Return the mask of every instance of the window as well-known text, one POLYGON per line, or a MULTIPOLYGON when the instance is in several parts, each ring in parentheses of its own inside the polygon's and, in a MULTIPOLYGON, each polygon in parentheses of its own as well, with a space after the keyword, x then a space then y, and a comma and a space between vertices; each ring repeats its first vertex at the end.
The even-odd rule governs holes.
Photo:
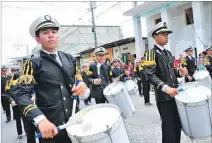
POLYGON ((193 16, 193 12, 192 8, 187 8, 189 9, 185 9, 185 12, 186 24, 189 25, 194 23, 193 16))
POLYGON ((160 21, 161 23, 161 18, 157 18, 159 19, 155 19, 155 25, 157 25, 160 21))
POLYGON ((127 50, 128 48, 129 47, 125 47, 124 49, 123 47, 123 50, 127 50))

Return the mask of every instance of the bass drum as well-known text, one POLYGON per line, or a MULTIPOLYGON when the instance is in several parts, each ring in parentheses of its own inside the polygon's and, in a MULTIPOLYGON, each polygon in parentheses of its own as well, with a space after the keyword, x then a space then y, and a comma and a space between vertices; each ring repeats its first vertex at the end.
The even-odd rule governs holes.
POLYGON ((123 114, 123 117, 127 118, 128 117, 132 115, 135 111, 135 107, 134 103, 133 103, 131 98, 128 93, 126 88, 123 82, 118 81, 116 82, 115 82, 109 85, 105 88, 103 92, 106 98, 109 102, 110 103, 117 105, 121 110, 123 114))
POLYGON ((175 96, 175 98, 182 126, 182 128, 185 134, 189 137, 195 139, 204 139, 212 136, 212 112, 211 105, 212 107, 211 92, 211 88, 207 85, 196 82, 188 82, 190 83, 186 83, 179 87, 183 89, 184 90, 179 92, 179 95, 175 96))
POLYGON ((128 80, 124 82, 127 90, 130 96, 131 95, 137 95, 138 93, 138 87, 134 81, 132 80, 128 80))
POLYGON ((210 73, 206 70, 198 70, 200 71, 195 71, 194 75, 193 76, 195 80, 201 83, 210 85, 211 89, 212 87, 212 80, 210 76, 210 73))
MULTIPOLYGON (((68 135, 73 143, 130 143, 125 125, 125 124, 121 115, 120 109, 115 105, 109 104, 97 104, 99 105, 94 105, 90 106, 87 108, 82 110, 73 116, 79 116, 83 119, 83 123, 79 124, 70 125, 70 126, 66 128, 68 135)), ((68 122, 74 122, 72 121, 68 120, 70 121, 68 122)))

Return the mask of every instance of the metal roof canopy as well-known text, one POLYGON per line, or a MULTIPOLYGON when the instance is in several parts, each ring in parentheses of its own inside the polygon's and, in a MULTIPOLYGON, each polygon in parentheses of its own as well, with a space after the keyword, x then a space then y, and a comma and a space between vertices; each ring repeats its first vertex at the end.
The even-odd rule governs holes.
POLYGON ((138 17, 141 16, 146 17, 144 16, 152 15, 158 12, 163 9, 170 8, 168 7, 173 7, 179 4, 181 4, 179 5, 183 4, 187 2, 178 2, 180 1, 176 2, 172 1, 173 2, 144 2, 144 3, 124 12, 123 15, 128 16, 134 16, 138 17))

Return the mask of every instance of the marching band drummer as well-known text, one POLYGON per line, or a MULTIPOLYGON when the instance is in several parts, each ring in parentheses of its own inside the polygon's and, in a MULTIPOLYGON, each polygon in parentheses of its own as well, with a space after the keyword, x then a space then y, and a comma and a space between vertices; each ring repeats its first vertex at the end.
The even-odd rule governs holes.
POLYGON ((194 77, 193 79, 192 77, 197 68, 195 64, 195 59, 196 58, 192 57, 193 51, 194 50, 191 46, 185 49, 186 55, 187 56, 182 59, 182 67, 186 67, 188 71, 188 77, 187 75, 185 79, 188 83, 188 81, 194 81, 194 77))
MULTIPOLYGON (((178 85, 177 76, 176 77, 176 72, 174 72, 174 68, 172 56, 171 52, 164 48, 164 47, 168 42, 168 35, 172 33, 172 31, 168 29, 167 24, 164 22, 160 22, 152 28, 153 29, 149 32, 149 36, 152 36, 155 41, 154 49, 146 51, 145 55, 146 61, 146 69, 145 69, 147 77, 150 83, 154 86, 157 106, 162 119, 162 143, 180 143, 181 137, 181 124, 176 104, 174 97, 178 94, 178 90, 176 89, 178 85)), ((185 76, 188 72, 186 68, 180 68, 180 70, 181 76, 185 76)))
POLYGON ((122 67, 120 67, 121 60, 117 57, 115 57, 112 62, 113 62, 113 68, 111 70, 112 74, 112 78, 114 79, 118 77, 119 77, 119 80, 124 82, 126 78, 129 74, 127 70, 126 70, 122 67))
POLYGON ((66 130, 57 131, 56 126, 63 125, 68 121, 72 114, 73 99, 73 95, 83 96, 87 96, 90 91, 84 82, 80 82, 76 87, 75 85, 76 63, 75 59, 72 55, 56 50, 59 43, 59 36, 58 32, 59 28, 59 24, 57 20, 49 15, 45 15, 38 18, 33 22, 30 28, 30 33, 33 38, 42 46, 42 50, 40 51, 40 55, 27 60, 24 66, 21 77, 17 81, 17 86, 12 89, 15 95, 15 101, 21 110, 28 120, 34 123, 38 128, 42 135, 41 143, 72 143, 68 136, 66 130), (34 88, 36 95, 36 106, 31 99, 31 94, 34 88))
POLYGON ((105 55, 107 54, 105 48, 101 47, 99 47, 94 50, 94 54, 96 55, 97 62, 95 63, 91 63, 90 66, 89 71, 87 74, 89 83, 92 84, 91 94, 94 99, 95 97, 96 104, 102 103, 106 103, 107 101, 107 100, 103 94, 104 87, 105 88, 111 81, 110 72, 111 74, 110 68, 105 62, 106 57, 105 55))

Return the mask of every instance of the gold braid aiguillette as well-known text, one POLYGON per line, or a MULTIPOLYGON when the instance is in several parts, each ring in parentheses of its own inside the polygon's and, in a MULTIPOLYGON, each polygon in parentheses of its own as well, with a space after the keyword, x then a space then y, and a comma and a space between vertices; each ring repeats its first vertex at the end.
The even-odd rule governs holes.
POLYGON ((36 83, 34 78, 33 75, 33 70, 32 63, 28 58, 26 62, 24 65, 24 67, 21 75, 17 80, 16 85, 26 84, 26 85, 30 84, 34 84, 36 83))

